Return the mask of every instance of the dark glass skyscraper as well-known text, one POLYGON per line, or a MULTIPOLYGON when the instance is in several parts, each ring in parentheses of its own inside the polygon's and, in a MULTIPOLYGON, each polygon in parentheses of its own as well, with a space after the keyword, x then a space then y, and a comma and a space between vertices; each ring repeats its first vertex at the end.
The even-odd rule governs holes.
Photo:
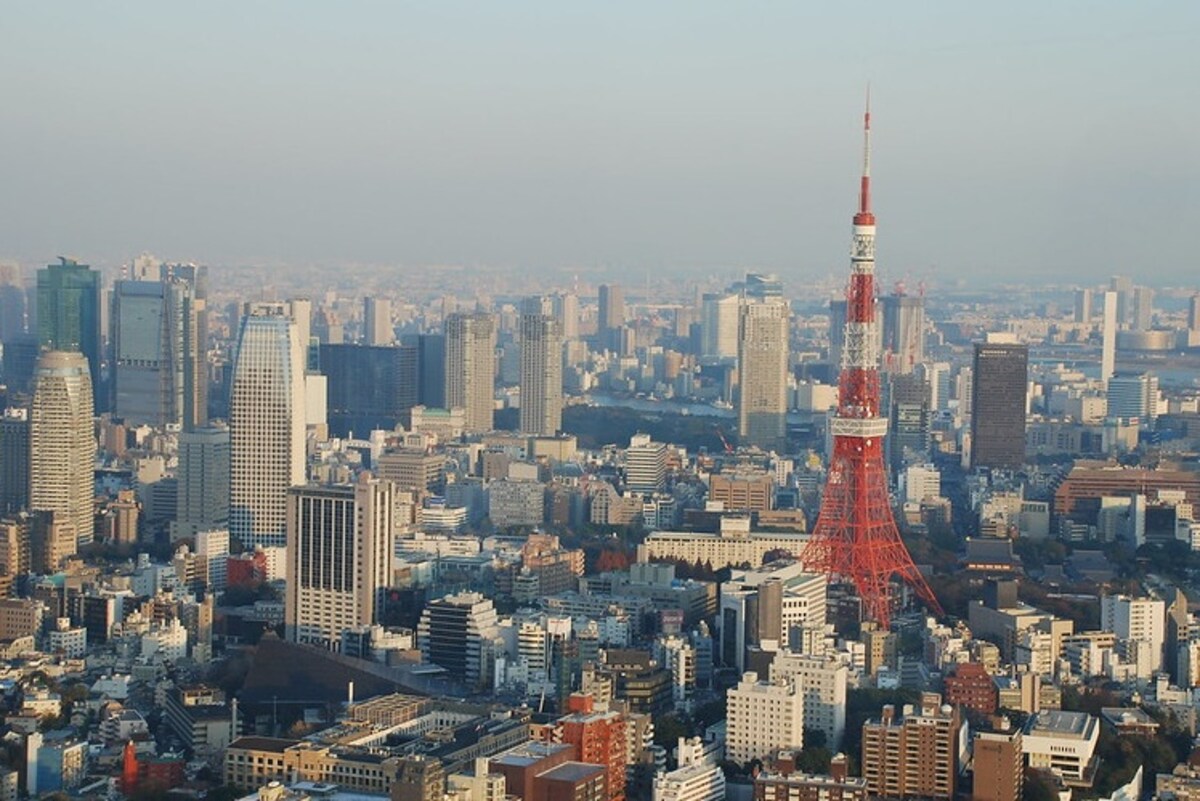
POLYGON ((175 277, 164 264, 162 280, 118 280, 113 290, 111 326, 113 350, 111 374, 114 413, 134 425, 178 424, 189 430, 207 421, 206 342, 204 300, 197 297, 195 278, 175 277))
POLYGON ((971 421, 971 467, 1018 469, 1025 463, 1025 435, 1028 370, 1028 347, 1022 343, 975 343, 973 367, 973 391, 971 421))
POLYGON ((87 358, 96 411, 105 411, 105 392, 101 391, 102 342, 101 331, 101 274, 87 265, 60 256, 60 263, 49 265, 37 272, 37 327, 39 343, 43 350, 73 351, 80 352, 87 358))
POLYGON ((418 403, 419 375, 419 350, 413 346, 395 346, 379 347, 350 344, 321 344, 319 348, 321 366, 328 380, 327 415, 331 435, 345 437, 352 433, 364 437, 373 429, 389 430, 405 420, 407 412, 418 403))

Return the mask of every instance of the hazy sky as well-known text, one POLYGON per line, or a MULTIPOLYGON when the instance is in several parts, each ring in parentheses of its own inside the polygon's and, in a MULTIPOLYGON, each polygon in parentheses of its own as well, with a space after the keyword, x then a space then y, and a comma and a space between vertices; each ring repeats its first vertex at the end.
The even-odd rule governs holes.
POLYGON ((0 17, 0 255, 34 265, 66 252, 98 264, 122 261, 142 250, 215 264, 316 263, 456 264, 624 270, 770 268, 793 280, 845 270, 860 151, 863 86, 872 83, 875 131, 874 176, 881 270, 894 276, 1102 278, 1123 271, 1151 283, 1200 282, 1194 232, 1200 212, 1200 2, 1178 2, 878 3, 590 2, 39 2, 7 3, 0 17))

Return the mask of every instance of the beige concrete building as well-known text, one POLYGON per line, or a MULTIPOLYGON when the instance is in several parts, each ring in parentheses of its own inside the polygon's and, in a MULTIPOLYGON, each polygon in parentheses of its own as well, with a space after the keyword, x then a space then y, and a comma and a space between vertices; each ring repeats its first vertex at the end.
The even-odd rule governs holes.
POLYGON ((563 338, 561 322, 552 315, 549 305, 541 298, 530 298, 523 303, 520 321, 520 429, 522 433, 536 435, 555 435, 561 428, 563 397, 563 338))
POLYGON ((42 355, 37 364, 31 414, 30 444, 30 509, 52 511, 65 516, 71 521, 79 544, 92 543, 94 531, 94 472, 97 447, 93 424, 93 391, 87 358, 76 352, 51 351, 42 355))
POLYGON ((462 407, 465 411, 465 429, 474 432, 490 431, 493 427, 496 325, 494 316, 487 313, 451 314, 445 322, 446 347, 445 354, 445 403, 449 408, 462 407))
POLYGON ((789 311, 785 302, 773 300, 745 304, 741 307, 739 321, 739 435, 741 444, 770 449, 780 447, 786 437, 787 391, 788 379, 788 333, 789 311))
POLYGON ((755 672, 744 674, 738 685, 727 691, 727 725, 726 758, 739 764, 769 757, 779 750, 800 750, 803 746, 804 715, 803 710, 803 695, 793 681, 761 681, 755 672))

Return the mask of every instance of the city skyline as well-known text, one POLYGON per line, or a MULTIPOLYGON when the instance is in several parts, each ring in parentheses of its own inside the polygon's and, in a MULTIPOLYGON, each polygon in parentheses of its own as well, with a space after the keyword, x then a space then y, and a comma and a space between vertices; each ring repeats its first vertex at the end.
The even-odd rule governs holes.
POLYGON ((792 283, 835 274, 843 244, 846 178, 856 169, 851 133, 863 87, 873 81, 880 141, 879 202, 894 210, 884 273, 988 281, 1057 274, 1085 281, 1124 271, 1170 282, 1188 269, 1161 234, 1195 216, 1196 157, 1182 144, 1196 112, 1180 100, 1193 7, 1179 2, 1135 7, 1070 4, 1003 15, 937 3, 916 9, 828 10, 818 19, 799 7, 748 14, 712 5, 597 10, 528 3, 503 12, 451 3, 435 9, 364 7, 349 12, 304 6, 289 16, 252 8, 235 30, 219 24, 221 16, 136 5, 112 17, 83 8, 28 8, 13 22, 22 32, 0 58, 7 74, 23 74, 0 113, 0 144, 15 154, 0 205, 0 256, 35 265, 62 251, 100 265, 121 263, 143 248, 215 265, 390 264, 398 273, 432 264, 548 273, 573 267, 633 280, 651 270, 693 275, 727 268, 776 270, 792 283), (210 70, 174 56, 199 42, 214 56, 210 70))

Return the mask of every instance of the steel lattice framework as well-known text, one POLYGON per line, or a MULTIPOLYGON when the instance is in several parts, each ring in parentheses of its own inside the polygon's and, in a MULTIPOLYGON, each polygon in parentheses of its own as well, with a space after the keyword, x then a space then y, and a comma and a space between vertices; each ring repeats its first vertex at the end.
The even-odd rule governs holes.
POLYGON ((869 100, 864 118, 864 163, 858 211, 853 220, 852 270, 847 293, 846 329, 839 383, 839 404, 836 417, 831 421, 834 444, 822 505, 812 538, 801 555, 806 566, 853 585, 861 601, 863 617, 888 628, 893 605, 892 579, 904 581, 934 612, 941 614, 941 607, 902 542, 890 504, 882 443, 888 428, 887 419, 880 414, 880 386, 874 266, 875 250, 875 222, 870 199, 870 111, 869 100))

